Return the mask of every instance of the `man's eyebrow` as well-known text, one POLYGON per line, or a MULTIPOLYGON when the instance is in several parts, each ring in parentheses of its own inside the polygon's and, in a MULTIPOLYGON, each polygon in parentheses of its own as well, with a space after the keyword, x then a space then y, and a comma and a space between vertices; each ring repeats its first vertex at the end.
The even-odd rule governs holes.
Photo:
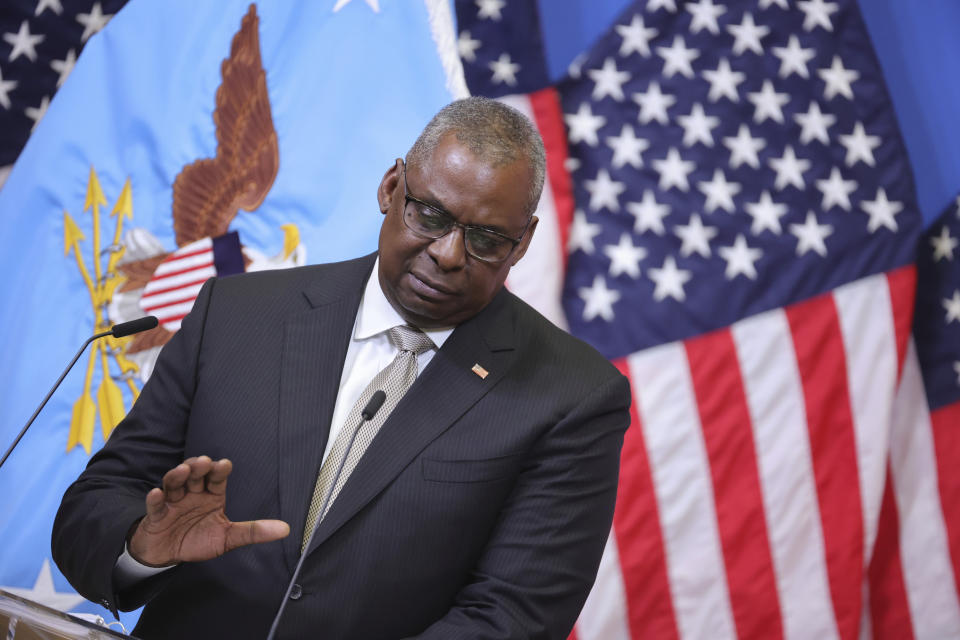
MULTIPOLYGON (((432 209, 459 222, 459 219, 451 213, 447 208, 435 201, 425 198, 410 196, 416 201, 426 205, 432 209)), ((481 225, 462 223, 468 226, 495 232, 509 238, 512 238, 509 231, 497 225, 481 225)))

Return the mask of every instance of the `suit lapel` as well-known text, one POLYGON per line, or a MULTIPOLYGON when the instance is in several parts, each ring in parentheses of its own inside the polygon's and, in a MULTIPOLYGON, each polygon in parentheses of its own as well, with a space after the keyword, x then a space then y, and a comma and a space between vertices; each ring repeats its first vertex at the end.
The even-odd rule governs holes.
POLYGON ((280 517, 291 525, 291 533, 283 542, 285 558, 291 571, 297 561, 306 513, 328 436, 343 365, 366 276, 372 267, 374 255, 366 259, 349 264, 346 272, 329 270, 324 279, 304 291, 305 299, 310 308, 291 316, 284 325, 283 349, 280 379, 277 480, 279 489, 280 517))
POLYGON ((445 343, 394 410, 364 454, 320 525, 308 552, 312 552, 377 495, 433 441, 495 386, 512 365, 515 358, 513 320, 508 294, 504 290, 476 317, 459 326, 445 343), (490 373, 483 379, 472 370, 477 363, 490 373))

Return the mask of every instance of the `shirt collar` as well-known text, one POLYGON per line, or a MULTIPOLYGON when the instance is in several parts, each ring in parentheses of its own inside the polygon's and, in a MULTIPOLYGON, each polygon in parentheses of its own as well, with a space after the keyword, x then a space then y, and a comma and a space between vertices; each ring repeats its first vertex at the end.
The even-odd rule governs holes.
MULTIPOLYGON (((354 340, 364 340, 387 331, 392 327, 408 324, 388 301, 380 285, 378 274, 379 262, 379 256, 375 262, 372 273, 368 279, 359 307, 357 320, 354 336, 354 340)), ((451 335, 455 327, 445 328, 421 329, 439 349, 447 339, 451 335)))

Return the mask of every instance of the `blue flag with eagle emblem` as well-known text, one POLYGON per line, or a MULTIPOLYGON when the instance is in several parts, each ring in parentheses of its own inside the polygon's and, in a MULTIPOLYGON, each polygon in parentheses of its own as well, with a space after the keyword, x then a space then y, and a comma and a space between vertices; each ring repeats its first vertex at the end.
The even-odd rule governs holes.
MULTIPOLYGON (((381 216, 374 197, 379 180, 393 159, 404 154, 428 119, 443 105, 467 94, 454 42, 453 20, 448 0, 382 3, 377 0, 332 0, 274 3, 226 0, 215 3, 132 1, 86 44, 74 70, 46 111, 0 193, 0 213, 4 220, 0 266, 8 276, 0 297, 0 350, 5 374, 0 385, 0 446, 7 447, 72 354, 88 336, 111 325, 148 314, 158 315, 161 326, 138 336, 98 341, 86 352, 0 472, 0 588, 66 611, 106 614, 74 592, 50 560, 50 529, 62 494, 132 404, 161 347, 179 327, 202 282, 209 276, 351 258, 374 250, 381 216)), ((39 54, 54 42, 34 41, 39 54)))

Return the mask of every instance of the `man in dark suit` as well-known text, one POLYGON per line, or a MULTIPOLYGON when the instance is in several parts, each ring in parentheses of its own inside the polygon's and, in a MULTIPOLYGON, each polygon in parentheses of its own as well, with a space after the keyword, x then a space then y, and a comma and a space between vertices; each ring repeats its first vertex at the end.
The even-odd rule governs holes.
POLYGON ((347 262, 207 281, 181 329, 167 345, 134 408, 65 496, 53 532, 53 557, 79 593, 114 610, 146 606, 134 633, 144 638, 265 638, 310 531, 307 510, 321 492, 317 478, 340 433, 358 428, 346 416, 399 349, 385 335, 401 324, 430 339, 426 351, 416 353, 416 380, 399 399, 323 513, 283 616, 277 638, 566 638, 592 584, 612 519, 620 449, 629 418, 630 395, 626 379, 594 350, 561 331, 502 287, 510 268, 523 256, 538 223, 533 214, 544 179, 543 146, 536 131, 523 116, 498 102, 470 98, 448 106, 432 120, 409 153, 388 169, 376 194, 384 219, 377 254, 347 262))

